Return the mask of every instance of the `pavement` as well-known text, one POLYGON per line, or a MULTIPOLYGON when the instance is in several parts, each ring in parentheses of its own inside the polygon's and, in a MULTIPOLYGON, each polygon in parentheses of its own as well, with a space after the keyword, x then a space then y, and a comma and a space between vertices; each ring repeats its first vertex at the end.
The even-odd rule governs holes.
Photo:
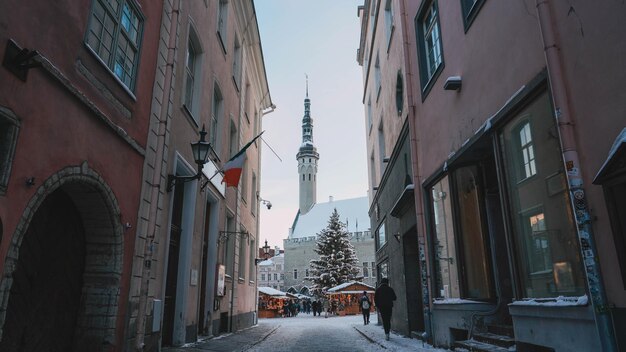
MULTIPOLYGON (((252 352, 261 351, 278 351, 282 348, 270 340, 291 340, 292 332, 285 336, 285 330, 291 325, 296 325, 310 319, 298 322, 300 318, 290 318, 260 319, 259 324, 249 328, 236 332, 205 339, 179 347, 167 347, 162 349, 163 352, 225 352, 229 351, 240 352, 248 351, 252 352), (269 338, 269 342, 263 342, 269 338)), ((382 326, 377 324, 375 314, 371 323, 367 325, 363 325, 361 317, 334 317, 330 319, 320 319, 319 323, 332 326, 337 323, 356 332, 365 338, 369 343, 362 341, 368 346, 364 349, 354 345, 354 350, 379 351, 391 351, 400 352, 407 351, 430 352, 442 352, 447 350, 435 348, 419 340, 402 336, 391 332, 389 341, 385 341, 385 335, 382 326)), ((304 351, 329 350, 336 350, 324 345, 333 342, 329 341, 324 342, 318 340, 312 344, 302 345, 297 350, 304 351)), ((347 330, 341 334, 347 334, 349 330, 347 330)), ((333 336, 328 336, 331 341, 333 336)), ((290 347, 284 350, 291 350, 290 347)))

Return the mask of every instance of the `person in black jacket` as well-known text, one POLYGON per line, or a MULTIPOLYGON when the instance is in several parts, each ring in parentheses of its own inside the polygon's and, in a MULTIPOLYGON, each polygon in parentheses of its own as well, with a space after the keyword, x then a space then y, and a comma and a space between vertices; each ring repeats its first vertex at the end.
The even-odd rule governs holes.
POLYGON ((369 323, 371 303, 371 302, 367 295, 367 291, 363 291, 363 295, 360 299, 360 306, 363 316, 364 321, 364 325, 370 324, 369 323))
POLYGON ((379 286, 375 292, 375 302, 377 309, 380 313, 382 318, 385 334, 386 340, 389 340, 390 324, 391 317, 392 313, 393 303, 396 299, 396 295, 393 289, 389 285, 389 281, 387 278, 383 278, 379 286))

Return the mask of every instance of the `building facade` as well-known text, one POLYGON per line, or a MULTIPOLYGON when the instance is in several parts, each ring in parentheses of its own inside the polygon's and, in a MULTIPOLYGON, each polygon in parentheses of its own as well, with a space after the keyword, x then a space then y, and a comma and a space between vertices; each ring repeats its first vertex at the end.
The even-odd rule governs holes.
POLYGON ((38 351, 50 349, 68 351, 124 351, 133 304, 129 304, 133 274, 133 252, 140 246, 133 235, 141 220, 137 211, 141 202, 141 180, 144 162, 150 148, 147 142, 161 18, 163 3, 148 1, 62 1, 5 1, 0 6, 0 55, 3 59, 0 75, 0 246, 0 351, 38 351))
POLYGON ((225 188, 220 171, 226 162, 261 132, 262 118, 272 105, 266 77, 258 26, 252 1, 228 1, 192 2, 173 0, 166 2, 161 33, 158 77, 154 84, 155 95, 152 103, 150 140, 151 152, 144 165, 143 201, 139 210, 143 220, 137 233, 139 246, 135 254, 135 279, 131 301, 137 309, 131 312, 136 319, 136 336, 128 342, 151 350, 196 341, 199 336, 209 336, 239 330, 256 324, 256 260, 258 247, 260 166, 260 141, 249 146, 238 186, 225 188), (208 159, 200 172, 189 144, 203 139, 211 145, 208 159))
POLYGON ((479 341, 485 332, 511 336, 518 351, 591 350, 615 351, 626 349, 623 337, 625 299, 623 268, 623 218, 617 199, 623 193, 624 177, 624 101, 606 92, 623 92, 619 87, 626 73, 617 58, 626 48, 618 33, 625 32, 622 3, 594 6, 581 2, 546 2, 524 1, 511 4, 495 1, 390 1, 375 1, 374 18, 386 15, 387 4, 399 10, 403 37, 406 43, 405 64, 407 75, 408 122, 420 271, 427 273, 422 292, 424 336, 439 346, 467 346, 467 336, 479 341))
POLYGON ((282 253, 258 263, 258 268, 257 283, 258 287, 270 287, 283 292, 285 288, 284 279, 285 278, 284 271, 284 254, 282 253))

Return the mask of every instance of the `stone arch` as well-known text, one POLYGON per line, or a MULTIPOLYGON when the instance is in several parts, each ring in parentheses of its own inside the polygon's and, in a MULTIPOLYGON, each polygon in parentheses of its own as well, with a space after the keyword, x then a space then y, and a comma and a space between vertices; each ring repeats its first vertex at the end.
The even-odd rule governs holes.
POLYGON ((67 167, 50 176, 36 191, 26 207, 12 237, 0 284, 0 344, 6 328, 7 311, 11 303, 11 290, 20 261, 20 250, 31 223, 42 205, 47 198, 62 191, 72 201, 79 216, 84 236, 84 267, 82 271, 79 303, 75 308, 77 312, 73 335, 72 349, 78 351, 99 351, 108 350, 115 342, 115 329, 119 302, 123 257, 123 228, 121 222, 119 205, 112 190, 101 176, 87 165, 86 161, 79 166, 67 167))

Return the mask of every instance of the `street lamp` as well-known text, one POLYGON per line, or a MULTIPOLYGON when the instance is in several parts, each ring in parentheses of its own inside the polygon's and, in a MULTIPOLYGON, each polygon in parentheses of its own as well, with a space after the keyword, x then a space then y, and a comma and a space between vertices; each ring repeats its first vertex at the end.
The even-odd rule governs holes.
POLYGON ((267 240, 265 240, 265 245, 262 247, 263 251, 263 258, 255 258, 255 265, 258 265, 259 262, 269 259, 269 250, 270 248, 267 242, 267 240))
POLYGON ((200 136, 200 140, 195 143, 191 143, 191 147, 194 160, 198 166, 198 170, 196 175, 190 176, 186 176, 168 175, 168 179, 167 192, 170 192, 176 184, 180 184, 201 178, 203 166, 206 162, 208 155, 212 148, 211 144, 204 139, 207 133, 204 124, 202 130, 199 132, 200 136))

